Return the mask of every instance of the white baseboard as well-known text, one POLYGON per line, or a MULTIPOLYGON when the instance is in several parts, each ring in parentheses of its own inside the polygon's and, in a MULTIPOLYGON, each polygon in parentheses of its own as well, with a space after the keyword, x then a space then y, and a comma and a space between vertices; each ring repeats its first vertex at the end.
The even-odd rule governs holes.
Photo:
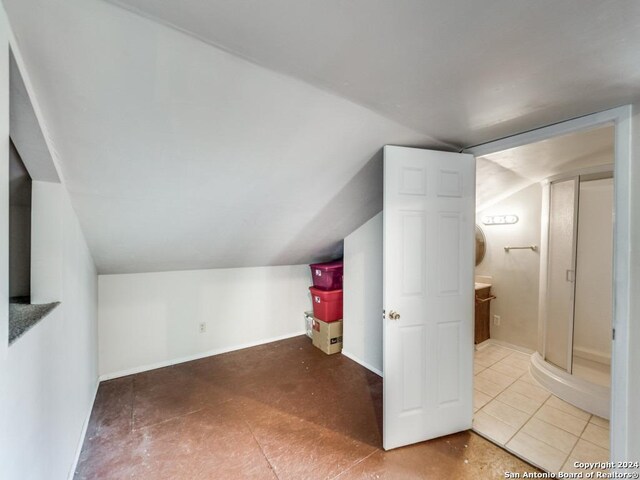
POLYGON ((490 339, 484 341, 477 345, 476 346, 476 350, 481 350, 485 348, 490 345, 496 345, 530 355, 536 352, 535 351, 527 348, 516 345, 500 340, 490 338, 490 339))
POLYGON ((306 335, 306 331, 302 331, 252 342, 207 351, 187 356, 167 360, 137 367, 100 375, 99 380, 104 381, 147 371, 187 362, 234 351, 252 347, 299 336, 306 335))
POLYGON ((93 409, 99 386, 99 379, 96 383, 94 391, 91 403, 90 401, 89 409, 84 422, 81 433, 76 450, 75 457, 70 471, 68 475, 68 480, 73 480, 74 478, 84 442, 89 424, 90 419, 93 409))
POLYGON ((381 377, 383 377, 383 372, 374 367, 368 363, 363 361, 359 358, 356 356, 344 350, 340 353, 348 358, 359 364, 374 373, 381 377))
POLYGON ((487 347, 492 344, 491 339, 487 339, 487 340, 475 345, 475 350, 479 351, 487 347))

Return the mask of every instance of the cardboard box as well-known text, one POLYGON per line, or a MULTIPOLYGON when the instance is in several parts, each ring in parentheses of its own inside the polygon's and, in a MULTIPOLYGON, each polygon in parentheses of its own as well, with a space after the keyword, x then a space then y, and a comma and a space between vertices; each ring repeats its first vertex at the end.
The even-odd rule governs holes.
POLYGON ((341 352, 343 341, 343 321, 325 322, 314 317, 313 322, 313 345, 329 355, 341 352))

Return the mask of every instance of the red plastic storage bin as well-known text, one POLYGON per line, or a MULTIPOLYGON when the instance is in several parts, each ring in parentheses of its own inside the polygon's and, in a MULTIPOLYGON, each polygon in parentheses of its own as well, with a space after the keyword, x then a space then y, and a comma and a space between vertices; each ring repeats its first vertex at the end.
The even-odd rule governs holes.
POLYGON ((314 317, 325 322, 332 322, 342 319, 343 311, 343 293, 342 289, 329 291, 316 288, 312 286, 313 287, 309 287, 311 293, 313 306, 314 317))
POLYGON ((314 287, 323 290, 339 290, 343 288, 343 261, 340 260, 330 262, 311 264, 310 267, 314 287))

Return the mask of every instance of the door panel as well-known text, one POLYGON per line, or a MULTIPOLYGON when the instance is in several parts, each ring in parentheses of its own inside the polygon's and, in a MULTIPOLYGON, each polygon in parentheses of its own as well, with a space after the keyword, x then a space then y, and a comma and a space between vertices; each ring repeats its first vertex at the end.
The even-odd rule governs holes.
POLYGON ((545 359, 562 369, 571 372, 571 358, 569 354, 571 350, 574 313, 575 271, 575 245, 578 177, 556 182, 550 184, 548 283, 547 312, 545 352, 545 359))
POLYGON ((460 291, 460 261, 461 235, 461 221, 459 213, 440 213, 439 216, 437 237, 438 239, 438 247, 436 255, 437 263, 438 295, 459 295, 460 291))
POLYGON ((413 295, 423 295, 424 293, 426 275, 425 274, 424 262, 425 252, 423 248, 424 243, 426 222, 424 214, 421 212, 399 211, 402 223, 402 233, 401 237, 402 245, 402 292, 404 296, 413 295))
POLYGON ((472 422, 474 276, 475 159, 470 155, 388 146, 384 150, 384 306, 386 313, 384 329, 384 448, 389 449, 468 429, 472 422))

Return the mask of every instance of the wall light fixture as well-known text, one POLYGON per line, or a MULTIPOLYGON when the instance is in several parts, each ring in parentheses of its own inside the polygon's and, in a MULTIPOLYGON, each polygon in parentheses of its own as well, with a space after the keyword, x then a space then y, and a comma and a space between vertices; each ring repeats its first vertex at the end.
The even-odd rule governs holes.
POLYGON ((517 223, 519 219, 517 215, 492 215, 483 217, 482 221, 484 225, 508 225, 517 223))

